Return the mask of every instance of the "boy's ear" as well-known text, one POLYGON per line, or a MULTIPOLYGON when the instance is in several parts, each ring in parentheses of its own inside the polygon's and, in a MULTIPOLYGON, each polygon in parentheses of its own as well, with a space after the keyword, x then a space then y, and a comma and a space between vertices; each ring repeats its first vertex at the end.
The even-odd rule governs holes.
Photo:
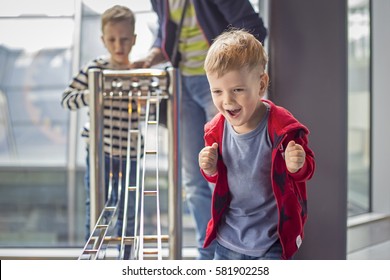
POLYGON ((261 76, 260 81, 260 90, 262 94, 264 94, 268 87, 269 81, 269 77, 267 73, 263 73, 261 76))
POLYGON ((133 37, 133 47, 135 45, 137 37, 137 34, 134 34, 133 37))

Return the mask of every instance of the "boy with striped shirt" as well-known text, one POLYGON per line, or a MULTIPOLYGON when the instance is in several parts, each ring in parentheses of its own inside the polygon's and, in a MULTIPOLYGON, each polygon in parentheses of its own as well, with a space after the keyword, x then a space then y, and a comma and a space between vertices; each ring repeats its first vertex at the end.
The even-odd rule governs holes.
MULTIPOLYGON (((64 91, 61 103, 64 108, 71 110, 76 110, 89 105, 88 73, 89 69, 105 69, 124 70, 134 68, 129 59, 129 55, 136 40, 135 27, 135 15, 130 9, 124 6, 115 5, 104 12, 101 18, 102 34, 101 39, 109 54, 108 56, 99 57, 91 61, 83 68, 79 72, 73 79, 69 86, 64 91)), ((122 232, 123 214, 124 210, 125 176, 119 177, 119 170, 126 171, 126 161, 128 122, 131 122, 131 129, 138 128, 138 121, 137 109, 135 101, 123 98, 119 100, 104 101, 104 135, 105 193, 107 198, 110 175, 110 168, 112 171, 112 191, 114 200, 118 199, 118 188, 119 180, 122 180, 121 204, 119 210, 119 215, 116 227, 116 235, 121 236, 122 232), (131 102, 132 110, 131 117, 128 113, 128 102, 131 102)), ((89 135, 89 123, 86 123, 83 130, 82 135, 86 140, 87 144, 86 169, 85 179, 86 195, 86 240, 90 235, 90 198, 89 155, 88 143, 89 135)), ((135 196, 134 192, 129 192, 127 231, 126 235, 134 235, 135 196)), ((136 159, 137 137, 131 140, 131 168, 130 181, 134 184, 136 177, 136 159)))

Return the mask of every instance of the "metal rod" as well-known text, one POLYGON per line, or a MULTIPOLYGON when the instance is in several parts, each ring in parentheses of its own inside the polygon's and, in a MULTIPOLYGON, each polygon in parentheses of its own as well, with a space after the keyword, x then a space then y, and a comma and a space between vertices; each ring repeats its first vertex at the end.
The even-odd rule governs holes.
POLYGON ((90 110, 90 142, 89 146, 90 174, 90 230, 92 231, 105 204, 104 197, 105 199, 104 176, 104 167, 103 136, 103 113, 102 72, 98 69, 90 69, 89 74, 90 102, 89 106, 90 110))
POLYGON ((181 154, 180 133, 181 89, 181 85, 180 72, 175 68, 167 68, 170 77, 169 92, 171 95, 167 108, 168 146, 169 144, 168 166, 169 170, 168 177, 169 184, 168 195, 168 200, 169 234, 170 238, 169 247, 169 259, 178 260, 182 258, 182 197, 181 174, 181 154))
POLYGON ((143 69, 123 70, 104 70, 104 76, 107 77, 122 77, 120 78, 132 76, 133 77, 166 77, 167 74, 165 70, 156 69, 152 69, 146 68, 148 69, 143 69))

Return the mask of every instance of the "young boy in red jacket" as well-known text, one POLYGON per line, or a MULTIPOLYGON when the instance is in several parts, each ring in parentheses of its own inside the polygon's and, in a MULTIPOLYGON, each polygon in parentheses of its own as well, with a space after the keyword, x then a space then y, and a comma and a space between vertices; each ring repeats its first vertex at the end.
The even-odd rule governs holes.
POLYGON ((219 112, 214 119, 205 125, 205 146, 199 154, 199 164, 203 175, 210 182, 215 183, 212 201, 212 217, 208 225, 204 246, 207 247, 214 239, 218 240, 214 259, 291 259, 301 245, 304 235, 304 227, 307 217, 307 206, 306 183, 313 175, 315 167, 314 154, 308 146, 308 129, 302 124, 288 111, 263 98, 268 87, 269 77, 265 71, 268 58, 262 44, 251 34, 243 30, 230 30, 218 36, 209 49, 204 65, 209 83, 213 101, 219 112))

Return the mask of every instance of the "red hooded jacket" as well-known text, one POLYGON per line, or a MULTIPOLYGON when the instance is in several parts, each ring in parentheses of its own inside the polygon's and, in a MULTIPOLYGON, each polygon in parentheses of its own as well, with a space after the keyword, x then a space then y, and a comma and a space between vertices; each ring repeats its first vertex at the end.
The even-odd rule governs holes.
MULTIPOLYGON (((307 128, 297 120, 293 116, 290 112, 285 109, 274 104, 268 100, 261 100, 270 105, 270 112, 268 122, 268 131, 272 144, 272 165, 271 170, 272 186, 278 209, 278 234, 283 250, 282 259, 289 259, 295 254, 302 242, 304 235, 304 225, 307 219, 307 204, 306 181, 312 177, 315 169, 314 153, 308 147, 308 136, 309 132, 307 128), (306 159, 303 167, 297 173, 291 173, 287 170, 284 158, 284 150, 291 139, 302 146, 306 153, 306 159)), ((207 247, 216 237, 217 229, 222 217, 229 206, 230 198, 227 176, 227 170, 222 158, 222 143, 225 118, 219 113, 209 122, 205 126, 205 133, 204 137, 206 146, 211 146, 214 142, 218 143, 219 151, 219 158, 217 164, 218 173, 214 176, 208 176, 201 170, 204 177, 210 182, 215 184, 212 200, 212 217, 208 224, 204 246, 207 247)))

